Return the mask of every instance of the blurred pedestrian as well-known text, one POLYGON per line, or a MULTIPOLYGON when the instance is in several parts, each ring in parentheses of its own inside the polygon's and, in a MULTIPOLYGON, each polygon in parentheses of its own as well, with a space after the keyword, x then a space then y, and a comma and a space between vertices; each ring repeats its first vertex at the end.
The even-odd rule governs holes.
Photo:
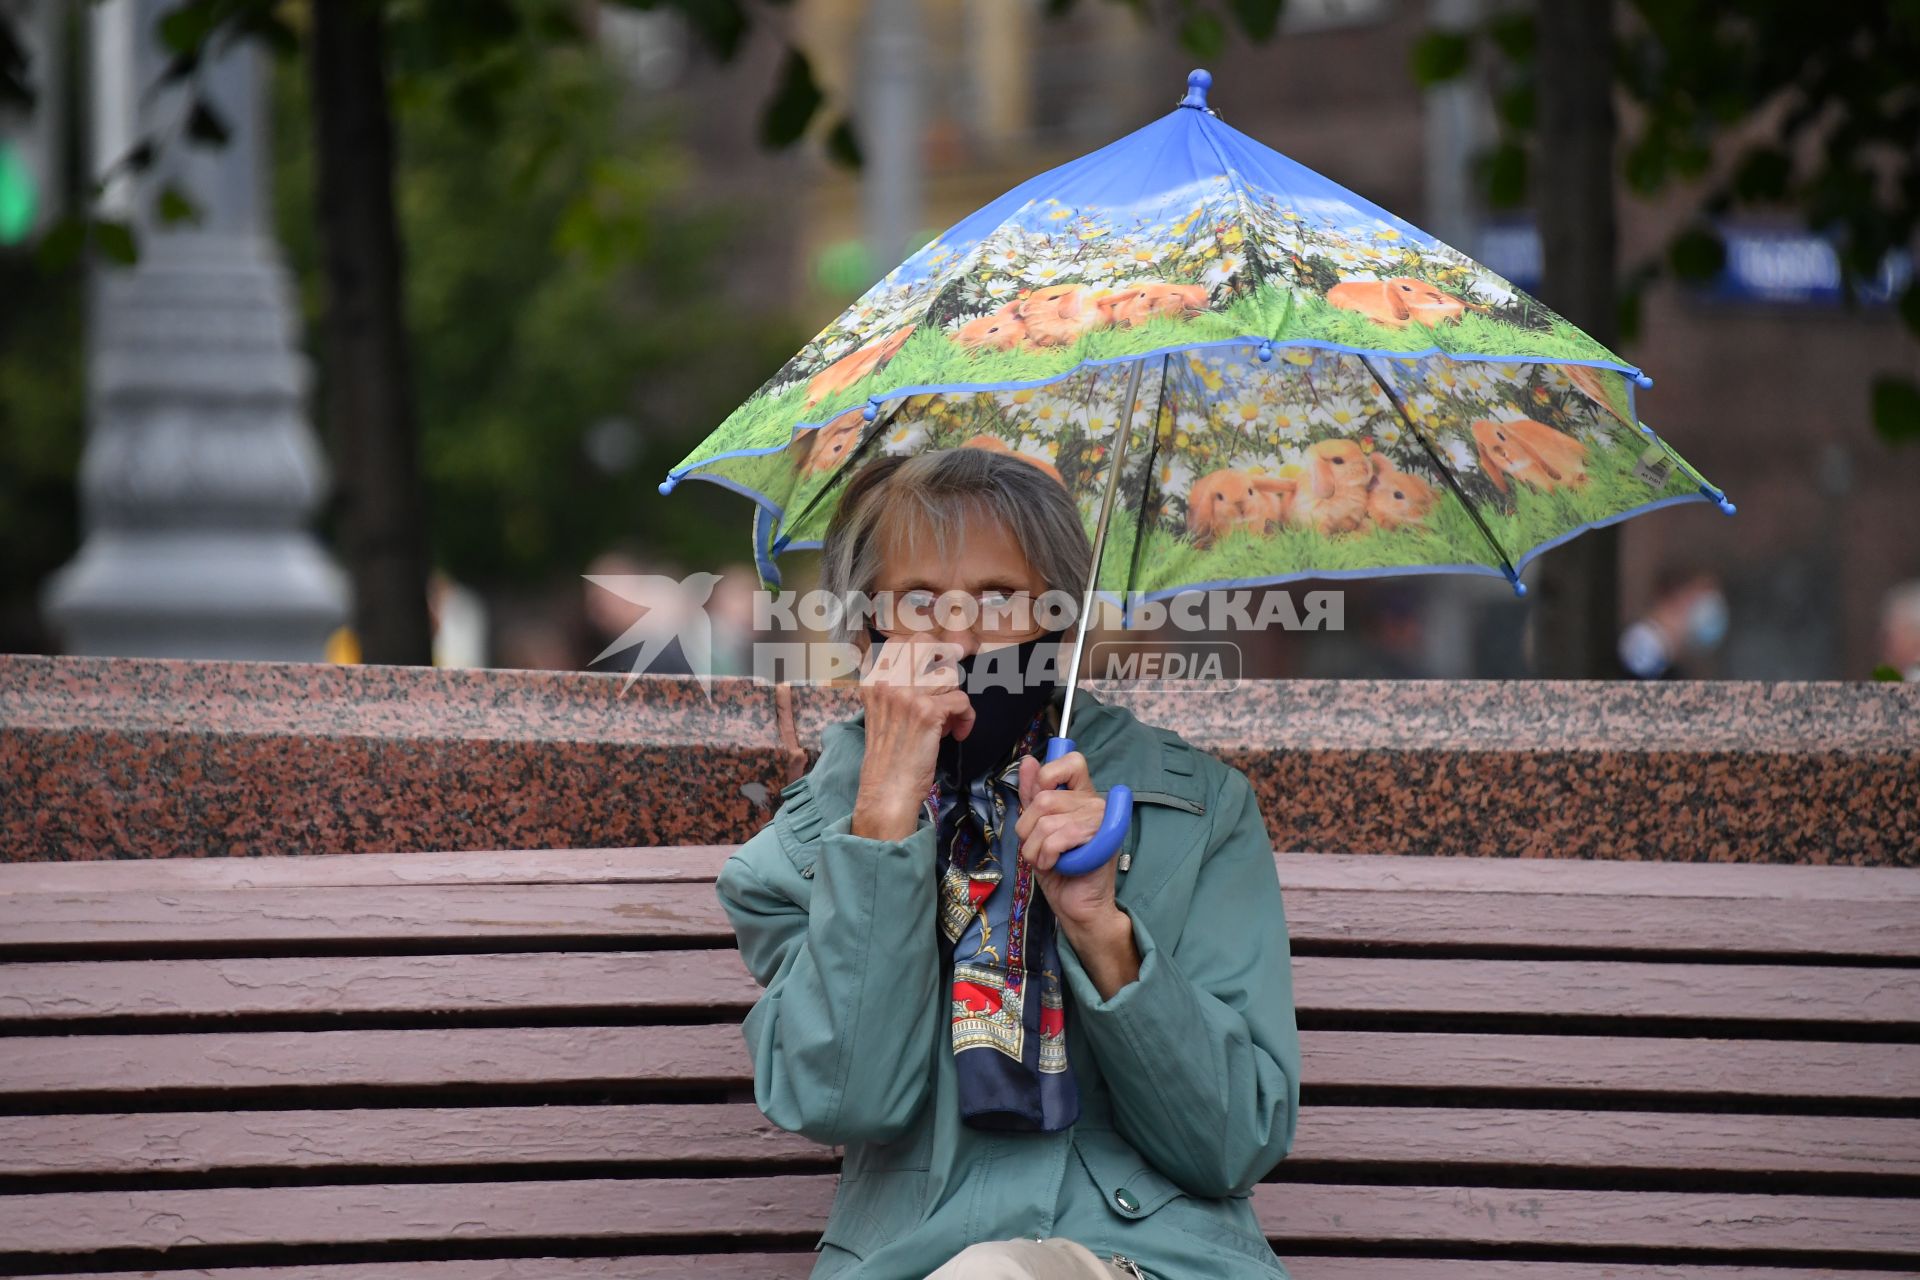
POLYGON ((1905 681, 1920 682, 1920 579, 1913 579, 1890 588, 1883 598, 1881 616, 1880 661, 1900 672, 1905 681))
POLYGON ((1728 605, 1717 575, 1705 569, 1663 569, 1656 582, 1656 599, 1650 610, 1621 633, 1616 651, 1623 674, 1640 679, 1682 678, 1715 651, 1725 639, 1730 620, 1728 605))

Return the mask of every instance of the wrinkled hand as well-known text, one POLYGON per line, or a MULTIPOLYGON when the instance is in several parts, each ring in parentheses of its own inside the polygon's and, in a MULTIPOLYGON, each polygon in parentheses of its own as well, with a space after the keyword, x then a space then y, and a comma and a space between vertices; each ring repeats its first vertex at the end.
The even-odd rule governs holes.
POLYGON ((1018 773, 1022 808, 1015 829, 1022 859, 1034 868, 1039 885, 1061 926, 1078 948, 1078 939, 1113 929, 1120 913, 1115 900, 1117 858, 1081 876, 1067 876, 1052 869, 1062 855, 1087 843, 1098 831, 1105 813, 1106 795, 1094 789, 1084 755, 1076 750, 1047 765, 1029 755, 1022 758, 1018 773))
POLYGON ((865 747, 858 793, 850 830, 855 835, 897 840, 910 836, 918 824, 921 807, 933 781, 940 741, 950 732, 962 740, 970 730, 975 717, 956 668, 957 646, 897 637, 874 653, 860 683, 865 713, 865 747))

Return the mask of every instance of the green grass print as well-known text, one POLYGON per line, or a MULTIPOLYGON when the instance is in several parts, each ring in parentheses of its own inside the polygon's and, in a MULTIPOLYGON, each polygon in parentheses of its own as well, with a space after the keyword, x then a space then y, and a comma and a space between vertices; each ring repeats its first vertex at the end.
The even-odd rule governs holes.
MULTIPOLYGON (((1608 353, 1570 325, 1534 331, 1472 313, 1436 332, 1416 324, 1395 331, 1311 297, 1292 305, 1281 291, 1265 287, 1222 311, 1186 321, 1160 316, 1137 328, 1094 331, 1073 347, 1052 351, 965 351, 935 329, 916 332, 876 381, 888 387, 1020 383, 1059 379, 1087 361, 1279 330, 1276 341, 1311 339, 1349 347, 1416 352, 1440 345, 1452 353, 1486 352, 1554 360, 1609 359, 1608 353)), ((1498 567, 1500 560, 1452 491, 1442 488, 1442 500, 1423 530, 1379 531, 1325 538, 1304 530, 1284 530, 1263 539, 1240 532, 1203 551, 1168 530, 1150 530, 1136 590, 1156 590, 1196 582, 1407 566, 1471 563, 1498 567)), ((1482 517, 1512 559, 1569 530, 1657 498, 1631 474, 1643 443, 1635 439, 1615 450, 1594 449, 1586 490, 1544 494, 1520 485, 1514 515, 1483 507, 1482 517)), ((695 454, 706 457, 733 448, 787 445, 796 420, 819 421, 865 401, 863 390, 854 387, 806 411, 804 383, 778 397, 750 399, 695 454)), ((781 451, 696 464, 697 473, 721 477, 794 513, 807 505, 834 476, 796 473, 790 452, 781 451)), ((1122 589, 1116 577, 1130 561, 1135 530, 1131 513, 1117 513, 1101 587, 1122 589)), ((828 502, 813 517, 783 530, 794 541, 819 538, 832 505, 828 502)), ((1693 468, 1668 448, 1677 470, 1663 493, 1693 493, 1693 468)))
MULTIPOLYGON (((1137 512, 1116 507, 1102 561, 1099 588, 1112 593, 1163 591, 1203 583, 1378 570, 1386 568, 1475 564, 1498 570, 1501 562, 1460 500, 1443 483, 1441 500, 1424 527, 1323 537, 1309 530, 1288 528, 1263 536, 1237 530, 1203 550, 1168 528, 1149 526, 1138 571, 1132 571, 1137 529, 1137 512)), ((1542 492, 1516 482, 1512 514, 1491 506, 1480 507, 1481 519, 1514 563, 1529 551, 1573 529, 1604 520, 1664 497, 1690 495, 1698 492, 1685 460, 1662 441, 1659 447, 1677 463, 1664 486, 1656 490, 1634 475, 1638 457, 1649 440, 1630 439, 1613 447, 1591 447, 1586 487, 1542 492)), ((1090 517, 1086 527, 1090 539, 1095 531, 1090 517)))
POLYGON ((1289 321, 1285 340, 1317 340, 1352 348, 1411 352, 1435 348, 1467 360, 1475 356, 1541 358, 1559 361, 1609 361, 1625 364, 1575 326, 1561 322, 1549 330, 1528 329, 1468 310, 1458 321, 1433 328, 1414 322, 1398 330, 1377 323, 1356 312, 1333 307, 1320 297, 1301 299, 1289 321))
POLYGON ((733 413, 676 470, 709 467, 744 484, 747 474, 770 475, 764 468, 740 468, 733 459, 710 464, 702 461, 737 449, 784 447, 801 421, 820 422, 863 402, 877 389, 919 386, 964 386, 1038 382, 1063 376, 1082 363, 1204 342, 1269 336, 1277 343, 1317 341, 1355 348, 1410 352, 1436 347, 1453 354, 1528 357, 1562 360, 1614 360, 1610 352, 1572 326, 1562 324, 1549 331, 1528 329, 1472 312, 1436 330, 1416 323, 1396 330, 1312 297, 1295 302, 1283 291, 1266 284, 1222 309, 1186 321, 1159 315, 1139 327, 1095 330, 1070 348, 966 351, 943 332, 928 328, 918 329, 880 373, 807 409, 804 382, 775 397, 754 396, 733 413))
MULTIPOLYGON (((1498 569, 1501 561, 1453 491, 1443 488, 1441 500, 1424 526, 1323 537, 1309 530, 1287 529, 1265 536, 1237 530, 1203 551, 1167 529, 1150 527, 1134 581, 1125 580, 1136 540, 1131 513, 1116 513, 1099 583, 1104 591, 1159 591, 1199 583, 1428 565, 1479 564, 1498 569)), ((1654 489, 1633 475, 1643 444, 1633 440, 1611 448, 1590 447, 1586 487, 1543 492, 1516 483, 1513 514, 1485 506, 1479 512, 1490 533, 1514 562, 1536 547, 1581 526, 1603 520, 1663 497, 1696 493, 1695 484, 1677 467, 1662 488, 1654 489)))

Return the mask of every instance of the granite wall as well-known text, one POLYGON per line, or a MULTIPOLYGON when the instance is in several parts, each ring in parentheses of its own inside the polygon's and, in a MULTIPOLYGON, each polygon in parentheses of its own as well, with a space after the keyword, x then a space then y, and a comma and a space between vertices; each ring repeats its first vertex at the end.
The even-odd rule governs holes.
MULTIPOLYGON (((737 843, 769 820, 783 785, 809 766, 821 727, 858 710, 856 691, 715 678, 709 700, 691 678, 491 670, 0 656, 0 860, 737 843)), ((1249 773, 1278 848, 1362 853, 1679 860, 1726 860, 1920 866, 1920 686, 1855 684, 1269 681, 1228 693, 1095 690, 1249 773)))

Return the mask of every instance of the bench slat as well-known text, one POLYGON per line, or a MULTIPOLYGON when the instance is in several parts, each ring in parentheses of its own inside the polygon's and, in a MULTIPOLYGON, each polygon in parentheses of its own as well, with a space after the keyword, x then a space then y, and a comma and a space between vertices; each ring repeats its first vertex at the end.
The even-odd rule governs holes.
MULTIPOLYGON (((0 1238, 19 1253, 76 1254, 111 1248, 168 1249, 189 1245, 358 1244, 405 1241, 731 1237, 746 1241, 816 1235, 831 1204, 835 1179, 829 1175, 782 1175, 764 1178, 698 1179, 584 1179, 571 1181, 185 1189, 0 1196, 0 1238)), ((1835 1250, 1889 1256, 1920 1254, 1920 1221, 1900 1199, 1864 1197, 1409 1186, 1270 1184, 1258 1186, 1252 1199, 1263 1228, 1276 1243, 1530 1245, 1544 1239, 1575 1247, 1728 1250, 1835 1250)))
MULTIPOLYGON (((315 943, 416 947, 442 940, 520 939, 551 947, 587 939, 626 937, 728 946, 735 938, 710 884, 581 884, 317 887, 294 894, 272 889, 194 889, 156 893, 28 893, 0 899, 0 954, 29 947, 75 953, 92 946, 248 945, 279 948, 315 943)), ((1504 948, 1589 949, 1624 955, 1651 952, 1709 953, 1757 957, 1840 956, 1906 959, 1920 957, 1920 910, 1897 898, 1873 903, 1731 897, 1632 898, 1592 895, 1295 888, 1286 889, 1285 906, 1293 945, 1443 946, 1488 951, 1504 948)))
MULTIPOLYGON (((0 967, 0 1018, 47 1021, 326 1014, 702 1009, 743 1014, 760 992, 735 950, 719 948, 690 952, 542 952, 408 956, 260 957, 162 961, 17 963, 0 967)), ((1523 960, 1441 960, 1304 956, 1294 959, 1296 1007, 1302 1015, 1388 1013, 1461 1015, 1522 1015, 1844 1023, 1887 1027, 1920 1026, 1920 968, 1523 960)))
POLYGON ((1849 1174, 1887 1177, 1920 1175, 1920 1119, 1775 1114, 1428 1107, 1363 1107, 1303 1105, 1295 1144, 1281 1171, 1308 1161, 1341 1164, 1412 1164, 1504 1166, 1562 1170, 1709 1171, 1728 1173, 1849 1174))
POLYGON ((828 1215, 836 1178, 822 1174, 744 1178, 588 1179, 567 1181, 380 1184, 305 1187, 177 1189, 0 1196, 0 1241, 18 1253, 73 1254, 113 1248, 172 1249, 190 1245, 319 1245, 408 1241, 734 1237, 743 1240, 817 1237, 828 1215))
MULTIPOLYGON (((1920 1272, 1900 1271, 1758 1266, 1747 1264, 1646 1264, 1521 1261, 1502 1259, 1426 1259, 1402 1257, 1286 1257, 1282 1258, 1295 1280, 1920 1280, 1920 1272)), ((224 1277, 220 1280, 270 1280, 274 1277, 224 1277)), ((60 1280, 109 1280, 105 1277, 64 1277, 60 1280)), ((363 1280, 399 1280, 403 1279, 368 1276, 363 1280)), ((325 1277, 302 1277, 298 1280, 331 1280, 325 1277)))
MULTIPOLYGON (((35 862, 0 865, 0 893, 146 892, 196 888, 288 888, 365 885, 394 887, 435 884, 522 884, 711 881, 736 845, 587 849, 466 851, 35 862)), ((1795 901, 1920 902, 1920 878, 1911 869, 1712 861, 1693 862, 1357 854, 1282 851, 1275 858, 1285 889, 1339 889, 1394 893, 1415 890, 1454 893, 1581 894, 1644 897, 1768 898, 1795 901)))
POLYGON ((0 1062, 0 1097, 101 1091, 133 1094, 190 1089, 279 1089, 290 1093, 317 1087, 434 1087, 463 1084, 492 1086, 750 1084, 751 1065, 740 1028, 730 1023, 692 1026, 509 1028, 384 1031, 213 1033, 141 1036, 12 1037, 0 1062))
POLYGON ((1311 1240, 1356 1244, 1535 1245, 1546 1239, 1558 1246, 1719 1250, 1837 1250, 1866 1254, 1909 1255, 1920 1253, 1920 1222, 1909 1201, 1872 1197, 1414 1186, 1359 1186, 1265 1183, 1255 1189, 1253 1202, 1264 1231, 1277 1246, 1311 1240))
POLYGON ((396 887, 319 887, 290 893, 275 889, 196 889, 150 893, 22 894, 0 903, 0 956, 8 948, 202 944, 417 943, 453 939, 529 938, 551 945, 573 939, 622 937, 731 943, 734 937, 710 883, 396 887))
MULTIPOLYGON (((640 1255, 587 1258, 494 1259, 178 1270, 161 1273, 96 1272, 24 1278, 28 1280, 165 1280, 686 1280, 805 1280, 817 1258, 811 1253, 697 1255, 640 1255)), ((1920 1272, 1909 1271, 1751 1266, 1548 1262, 1492 1259, 1427 1259, 1407 1257, 1282 1256, 1294 1280, 1920 1280, 1920 1272)))
POLYGON ((0 1116, 0 1175, 180 1173, 249 1168, 497 1166, 562 1162, 753 1162, 758 1165, 817 1165, 838 1160, 838 1152, 772 1126, 750 1102, 733 1104, 555 1105, 525 1107, 425 1108, 0 1116))
MULTIPOLYGON (((505 1166, 561 1162, 754 1162, 765 1165, 817 1165, 838 1153, 776 1128, 750 1103, 148 1113, 0 1116, 0 1175, 183 1173, 250 1168, 505 1166)), ((1490 1108, 1306 1106, 1284 1175, 1304 1165, 1507 1166, 1540 1169, 1920 1176, 1920 1120, 1895 1118, 1490 1108)))
POLYGON ((304 889, 312 887, 712 882, 737 845, 695 845, 632 848, 324 854, 268 857, 151 858, 62 862, 34 862, 0 865, 0 893, 156 892, 195 889, 304 889))
MULTIPOLYGON (((0 1061, 0 1098, 92 1092, 141 1094, 180 1089, 281 1089, 352 1086, 750 1084, 750 1064, 738 1025, 491 1028, 13 1037, 0 1061)), ((1910 1100, 1920 1096, 1920 1045, 1687 1038, 1310 1031, 1301 1034, 1306 1087, 1393 1087, 1549 1094, 1561 1090, 1688 1097, 1910 1100)))
MULTIPOLYGON (((631 1255, 576 1258, 522 1258, 356 1263, 128 1272, 97 1272, 24 1278, 28 1280, 691 1280, 806 1280, 818 1258, 814 1252, 631 1255)), ((1804 1271, 1752 1272, 1750 1280, 1838 1280, 1839 1273, 1804 1271)), ((1892 1273, 1876 1272, 1871 1280, 1920 1280, 1892 1273)), ((1671 1273, 1680 1280, 1694 1280, 1690 1274, 1671 1273)), ((1551 1273, 1540 1280, 1562 1280, 1551 1273)), ((1858 1272, 1848 1274, 1847 1280, 1858 1280, 1858 1272)), ((1636 1280, 1622 1271, 1623 1280, 1636 1280)), ((1658 1280, 1671 1280, 1666 1272, 1658 1280)))
POLYGON ((258 957, 168 961, 19 963, 0 966, 0 1017, 57 1022, 73 1020, 381 1013, 420 1014, 695 1009, 743 1014, 761 992, 736 950, 719 948, 695 951, 537 952, 406 956, 258 957))

